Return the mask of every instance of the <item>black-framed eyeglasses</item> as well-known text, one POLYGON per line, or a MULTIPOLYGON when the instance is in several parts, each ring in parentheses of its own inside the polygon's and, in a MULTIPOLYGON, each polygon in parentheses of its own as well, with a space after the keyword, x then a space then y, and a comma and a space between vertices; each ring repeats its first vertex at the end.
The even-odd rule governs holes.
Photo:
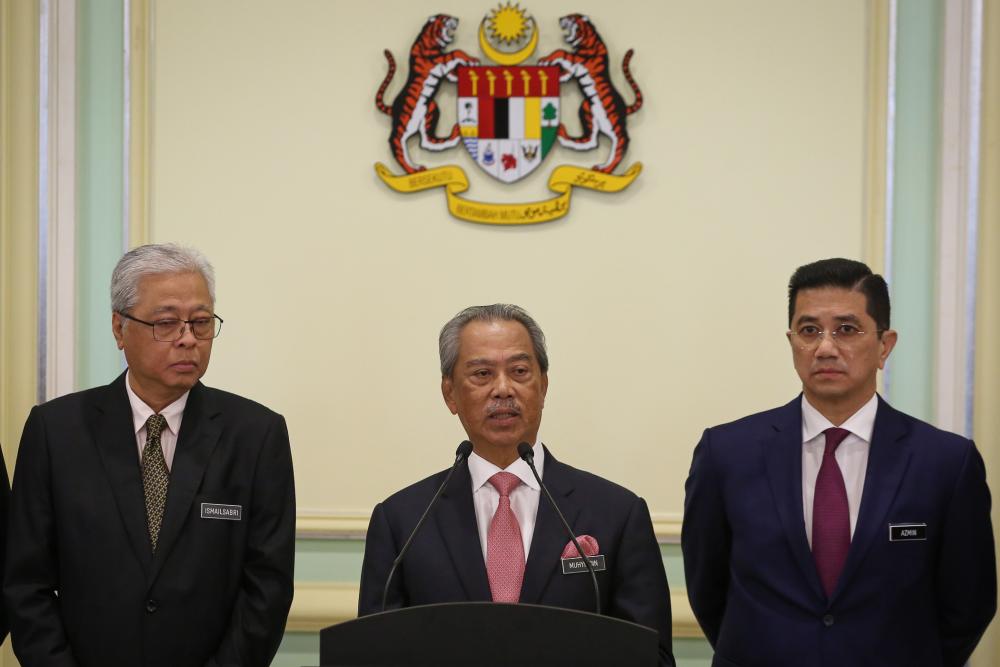
POLYGON ((142 320, 123 312, 118 311, 119 316, 151 327, 154 340, 162 342, 175 342, 184 336, 186 326, 194 337, 201 340, 209 340, 218 336, 221 332, 221 327, 223 323, 223 319, 217 315, 186 320, 175 318, 162 319, 150 322, 142 320))

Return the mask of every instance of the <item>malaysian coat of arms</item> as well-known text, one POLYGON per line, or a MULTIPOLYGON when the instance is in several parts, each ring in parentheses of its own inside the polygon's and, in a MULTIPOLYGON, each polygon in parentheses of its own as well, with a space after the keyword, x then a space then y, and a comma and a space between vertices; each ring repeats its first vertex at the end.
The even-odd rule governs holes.
POLYGON ((644 98, 628 67, 634 51, 628 50, 622 61, 622 72, 632 91, 633 101, 628 105, 611 81, 609 51, 589 17, 574 13, 558 20, 567 48, 555 50, 532 64, 524 64, 538 46, 539 32, 533 18, 518 5, 506 3, 491 11, 479 24, 479 46, 488 60, 480 60, 459 49, 450 49, 460 20, 442 13, 428 18, 410 49, 407 77, 390 105, 385 94, 396 74, 397 64, 390 50, 384 50, 389 69, 375 96, 376 108, 392 119, 388 145, 402 173, 395 173, 383 163, 375 163, 376 174, 395 191, 409 193, 440 187, 445 189, 450 214, 465 221, 490 224, 528 224, 552 221, 568 214, 573 187, 609 193, 625 190, 641 172, 641 162, 619 170, 628 148, 627 117, 641 108, 644 98), (607 160, 588 169, 572 165, 557 165, 548 176, 548 188, 556 195, 548 200, 512 204, 473 201, 461 195, 469 190, 470 184, 466 170, 459 164, 428 168, 418 163, 411 146, 438 153, 463 146, 469 157, 482 172, 505 184, 517 182, 536 171, 557 146, 577 151, 598 150, 603 136, 610 148, 607 160), (574 137, 560 121, 561 84, 576 85, 582 98, 578 110, 581 133, 574 137), (446 135, 438 129, 441 112, 435 97, 445 84, 456 85, 456 121, 446 135))

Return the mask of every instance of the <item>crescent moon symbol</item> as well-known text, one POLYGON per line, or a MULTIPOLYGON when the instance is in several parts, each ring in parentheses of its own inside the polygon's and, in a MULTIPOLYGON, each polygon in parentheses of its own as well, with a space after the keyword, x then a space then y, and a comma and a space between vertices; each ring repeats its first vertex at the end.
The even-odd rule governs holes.
POLYGON ((533 29, 531 38, 524 48, 514 53, 506 53, 498 50, 491 45, 487 39, 485 26, 486 20, 484 19, 481 23, 479 34, 479 40, 480 46, 485 55, 500 65, 516 65, 522 62, 530 56, 537 47, 539 33, 533 19, 532 20, 533 29))

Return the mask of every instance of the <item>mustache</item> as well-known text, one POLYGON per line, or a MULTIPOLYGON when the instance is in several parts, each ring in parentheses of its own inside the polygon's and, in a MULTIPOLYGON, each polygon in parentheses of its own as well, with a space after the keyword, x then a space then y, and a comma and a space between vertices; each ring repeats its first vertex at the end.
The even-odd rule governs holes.
POLYGON ((487 416, 491 417, 500 412, 512 412, 516 414, 520 414, 520 409, 513 398, 494 401, 487 405, 486 410, 487 416))

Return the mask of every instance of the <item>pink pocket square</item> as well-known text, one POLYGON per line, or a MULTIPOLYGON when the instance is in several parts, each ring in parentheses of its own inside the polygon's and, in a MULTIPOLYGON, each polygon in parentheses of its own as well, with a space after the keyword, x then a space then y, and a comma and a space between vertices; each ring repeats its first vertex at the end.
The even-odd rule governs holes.
MULTIPOLYGON (((599 552, 599 546, 597 540, 593 537, 589 535, 580 535, 577 539, 587 556, 596 556, 599 552)), ((565 559, 570 558, 576 558, 580 556, 575 546, 571 540, 565 547, 562 553, 561 558, 565 559)))

